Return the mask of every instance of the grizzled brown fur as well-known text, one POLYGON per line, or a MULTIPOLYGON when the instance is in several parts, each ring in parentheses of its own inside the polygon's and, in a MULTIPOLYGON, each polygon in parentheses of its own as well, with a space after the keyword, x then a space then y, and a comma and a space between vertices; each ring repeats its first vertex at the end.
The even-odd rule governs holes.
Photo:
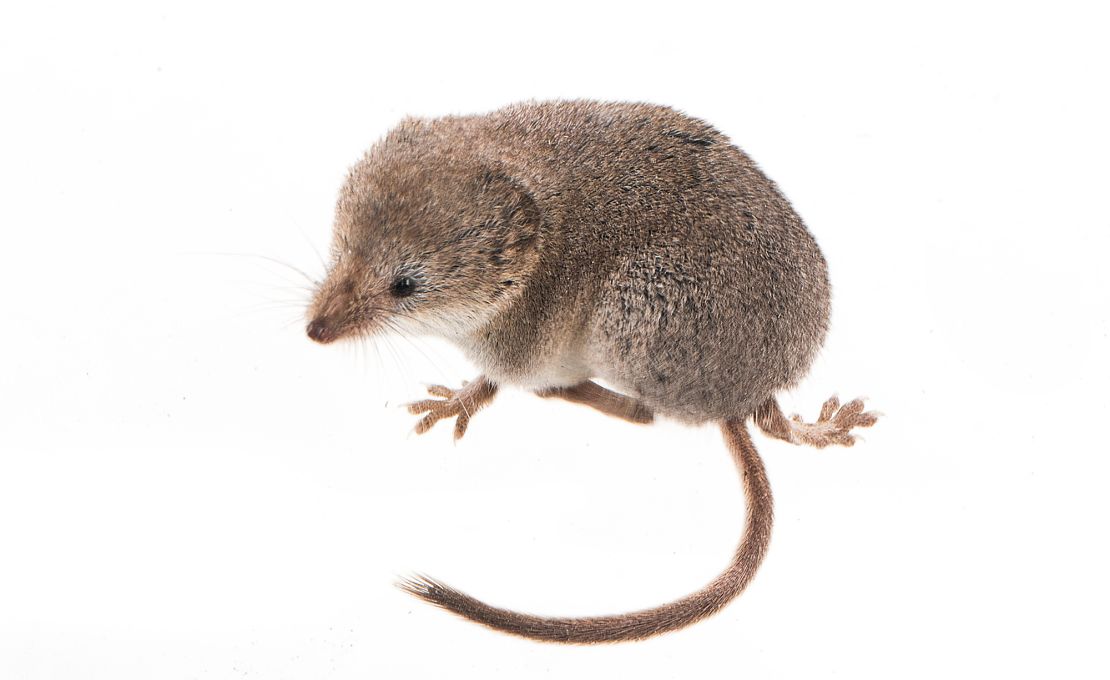
POLYGON ((710 586, 678 602, 631 615, 581 619, 543 618, 497 609, 427 578, 407 582, 404 587, 436 604, 493 627, 527 637, 566 642, 597 642, 633 639, 684 626, 716 610, 741 591, 756 570, 770 537, 771 494, 743 423, 751 416, 766 433, 798 444, 852 443, 851 428, 875 422, 858 402, 828 404, 817 424, 785 419, 774 400, 775 393, 796 383, 807 371, 827 332, 830 296, 826 265, 815 241, 776 186, 727 138, 708 124, 660 105, 574 101, 518 104, 484 115, 404 120, 352 168, 337 205, 332 266, 309 311, 309 335, 322 343, 399 326, 453 340, 483 372, 463 390, 431 389, 436 398, 412 405, 423 432, 443 417, 456 417, 456 436, 462 436, 473 413, 493 399, 499 385, 513 385, 585 404, 633 422, 650 422, 656 414, 692 423, 720 422, 743 473, 749 501, 749 526, 733 564, 710 586), (590 382, 594 377, 609 383, 617 393, 590 382))

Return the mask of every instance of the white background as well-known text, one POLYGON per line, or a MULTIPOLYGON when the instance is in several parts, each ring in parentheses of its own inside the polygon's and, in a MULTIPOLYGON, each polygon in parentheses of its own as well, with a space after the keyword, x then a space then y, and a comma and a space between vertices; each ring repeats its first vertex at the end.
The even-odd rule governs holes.
POLYGON ((1094 4, 920 4, 643 4, 561 3, 546 5, 356 7, 26 3, 0 11, 0 651, 0 678, 781 678, 1104 677, 1108 676, 1107 433, 1110 331, 1107 23, 1094 4), (823 245, 835 288, 833 331, 808 380, 782 402, 811 418, 828 394, 864 395, 886 416, 856 448, 815 451, 758 438, 776 494, 777 523, 771 552, 750 590, 714 619, 644 643, 592 648, 545 646, 493 633, 417 602, 393 587, 395 577, 420 569, 499 605, 560 616, 610 613, 656 605, 701 586, 726 564, 743 527, 740 485, 716 430, 661 423, 648 429, 608 419, 587 409, 506 390, 457 446, 444 425, 419 438, 399 404, 421 396, 421 382, 457 384, 474 373, 452 346, 394 337, 367 347, 316 347, 303 336, 304 280, 270 256, 320 276, 334 199, 347 167, 402 115, 480 112, 526 98, 583 97, 668 103, 712 122, 750 153, 783 188, 823 245))

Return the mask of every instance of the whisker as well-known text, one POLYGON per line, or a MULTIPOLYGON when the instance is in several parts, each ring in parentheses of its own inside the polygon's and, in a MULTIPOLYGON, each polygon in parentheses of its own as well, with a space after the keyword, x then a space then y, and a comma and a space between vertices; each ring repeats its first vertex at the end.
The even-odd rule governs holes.
POLYGON ((420 344, 410 337, 406 331, 398 326, 391 320, 386 320, 387 327, 408 343, 412 347, 424 357, 435 370, 442 374, 444 373, 440 365, 435 361, 421 348, 420 344))
POLYGON ((302 236, 316 255, 318 260, 325 271, 327 270, 327 264, 320 251, 296 221, 294 219, 294 224, 297 226, 298 230, 302 236))
POLYGON ((245 257, 252 257, 268 261, 285 267, 300 275, 314 287, 319 286, 319 281, 315 279, 299 268, 289 263, 274 257, 260 254, 250 253, 226 252, 198 252, 191 254, 214 256, 245 257))

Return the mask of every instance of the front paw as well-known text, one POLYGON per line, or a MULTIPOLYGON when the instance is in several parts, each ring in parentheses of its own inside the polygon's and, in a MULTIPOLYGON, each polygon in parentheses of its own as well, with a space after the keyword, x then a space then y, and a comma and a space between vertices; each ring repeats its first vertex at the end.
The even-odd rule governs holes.
POLYGON ((491 400, 496 391, 496 387, 484 378, 470 383, 465 383, 463 388, 456 390, 439 385, 434 385, 427 388, 428 393, 438 399, 427 399, 408 404, 408 411, 415 415, 424 414, 415 427, 416 434, 423 434, 433 427, 440 419, 455 417, 454 438, 457 440, 465 434, 471 418, 479 409, 491 400))

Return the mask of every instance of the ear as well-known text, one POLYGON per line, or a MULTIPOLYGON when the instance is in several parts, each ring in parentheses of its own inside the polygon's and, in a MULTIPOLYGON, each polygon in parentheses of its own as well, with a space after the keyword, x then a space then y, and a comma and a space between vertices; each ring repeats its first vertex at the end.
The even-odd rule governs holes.
POLYGON ((537 246, 543 222, 543 214, 531 191, 524 183, 508 173, 499 165, 486 165, 479 170, 477 181, 478 203, 486 217, 491 236, 503 241, 503 246, 510 250, 523 250, 537 246))
POLYGON ((539 208, 531 192, 525 184, 505 171, 501 166, 484 166, 479 172, 478 183, 479 202, 487 209, 493 209, 496 213, 489 215, 491 219, 507 222, 512 221, 530 223, 538 229, 541 217, 539 208))

